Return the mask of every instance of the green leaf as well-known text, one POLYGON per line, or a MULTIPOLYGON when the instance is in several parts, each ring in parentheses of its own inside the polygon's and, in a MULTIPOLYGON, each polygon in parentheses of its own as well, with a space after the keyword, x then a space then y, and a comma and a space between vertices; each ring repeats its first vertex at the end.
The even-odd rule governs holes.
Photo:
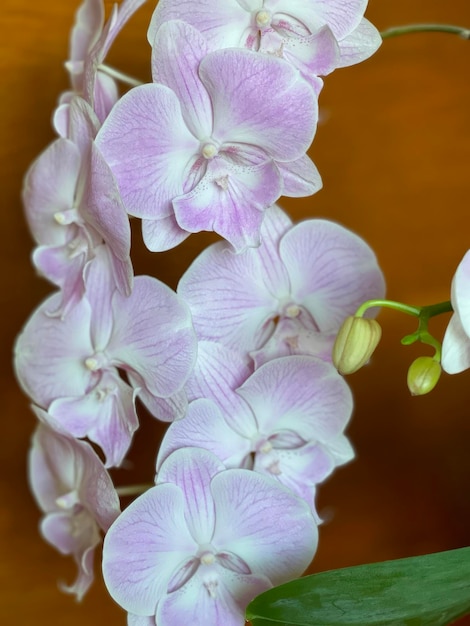
POLYGON ((298 579, 264 592, 252 601, 247 608, 246 617, 255 626, 341 626, 345 625, 368 626, 439 626, 447 624, 470 612, 470 547, 422 556, 353 567, 325 572, 298 579))

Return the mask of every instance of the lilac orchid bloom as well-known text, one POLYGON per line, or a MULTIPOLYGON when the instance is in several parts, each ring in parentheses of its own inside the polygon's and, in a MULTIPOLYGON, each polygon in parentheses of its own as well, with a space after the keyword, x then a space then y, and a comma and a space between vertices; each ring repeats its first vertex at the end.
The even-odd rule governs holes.
POLYGON ((30 229, 38 245, 33 255, 33 261, 42 274, 61 289, 63 294, 56 314, 64 315, 69 308, 81 298, 84 292, 84 272, 86 267, 95 257, 95 250, 101 243, 106 242, 116 286, 124 295, 129 295, 132 287, 133 273, 130 257, 130 227, 128 217, 120 197, 113 175, 93 141, 96 122, 89 106, 81 98, 74 98, 71 104, 69 124, 67 131, 71 138, 58 138, 33 163, 24 179, 23 200, 30 229))
POLYGON ((103 574, 109 593, 130 614, 128 624, 168 626, 183 624, 226 626, 243 626, 245 609, 250 600, 262 591, 298 576, 305 570, 315 553, 317 542, 317 527, 306 504, 270 478, 242 469, 226 469, 214 455, 202 449, 184 448, 171 455, 160 469, 155 486, 139 497, 119 516, 106 535, 103 552, 103 574))
POLYGON ((317 77, 329 74, 336 68, 357 63, 371 56, 381 44, 380 33, 363 17, 368 0, 354 0, 346 2, 342 0, 207 0, 195 3, 191 0, 160 0, 153 14, 148 33, 148 38, 151 45, 160 26, 170 20, 179 19, 189 23, 203 33, 207 39, 211 50, 240 47, 283 57, 299 69, 317 92, 321 89, 322 81, 317 77))
MULTIPOLYGON (((29 480, 33 494, 45 515, 41 522, 41 531, 45 539, 63 554, 72 555, 77 563, 78 577, 74 584, 70 586, 61 585, 63 590, 76 595, 78 600, 82 598, 93 581, 93 560, 95 548, 101 541, 100 530, 106 532, 120 512, 119 500, 110 477, 96 454, 88 443, 76 440, 54 431, 41 423, 35 432, 29 457, 29 480)), ((39 417, 43 419, 41 409, 36 409, 39 417)))
POLYGON ((197 446, 211 451, 228 467, 243 467, 271 476, 306 500, 317 518, 314 508, 314 498, 316 485, 330 475, 335 467, 351 460, 355 454, 343 433, 351 415, 353 404, 349 387, 333 366, 316 358, 297 356, 278 358, 262 366, 240 384, 248 369, 239 354, 218 344, 200 342, 198 362, 188 384, 188 397, 197 399, 190 403, 185 419, 172 423, 163 439, 157 461, 157 469, 173 451, 186 446, 197 446))
POLYGON ((138 423, 135 407, 135 397, 142 389, 145 399, 152 398, 148 405, 157 410, 160 405, 164 408, 155 415, 169 420, 183 416, 186 404, 182 388, 194 365, 196 350, 196 342, 188 308, 172 290, 156 279, 146 276, 137 276, 132 294, 126 298, 114 287, 106 257, 100 255, 100 262, 96 261, 88 268, 85 295, 70 311, 64 319, 50 316, 48 312, 58 305, 59 293, 50 297, 34 312, 17 341, 15 362, 18 380, 35 403, 46 410, 70 434, 76 437, 87 436, 103 448, 108 466, 119 465, 125 456, 138 423), (124 381, 119 372, 126 372, 129 383, 124 381))
POLYGON ((452 281, 451 294, 451 301, 454 312, 446 330, 442 346, 442 357, 441 361, 443 369, 450 374, 460 373, 470 367, 470 249, 464 256, 457 269, 452 281))
POLYGON ((124 0, 120 5, 114 4, 109 17, 105 24, 105 9, 103 0, 84 0, 77 11, 75 22, 70 39, 70 57, 65 66, 69 72, 72 90, 61 95, 59 108, 56 114, 60 117, 67 115, 68 106, 72 97, 77 94, 81 96, 91 105, 99 120, 103 122, 118 99, 118 89, 114 78, 106 73, 102 65, 112 44, 119 33, 133 14, 143 5, 146 0, 124 0))
POLYGON ((384 298, 384 280, 375 256, 367 244, 356 235, 335 223, 317 219, 308 220, 294 225, 281 209, 275 206, 267 211, 261 230, 262 245, 255 249, 249 249, 240 254, 234 254, 225 242, 219 242, 209 247, 199 255, 180 280, 178 291, 190 305, 197 336, 201 339, 218 342, 252 356, 257 367, 274 358, 291 354, 307 354, 331 361, 331 351, 337 331, 346 317, 352 314, 362 302, 372 298, 384 298))
POLYGON ((97 136, 97 143, 115 176, 128 212, 143 219, 143 234, 147 247, 154 251, 166 250, 178 244, 193 232, 214 231, 226 239, 238 250, 259 244, 259 232, 265 209, 282 195, 306 195, 317 190, 321 183, 316 169, 305 153, 313 138, 317 120, 317 100, 314 93, 296 70, 284 60, 242 49, 219 50, 208 54, 207 42, 197 30, 179 20, 163 24, 157 33, 153 48, 152 69, 155 83, 134 88, 124 95, 111 112, 97 136))

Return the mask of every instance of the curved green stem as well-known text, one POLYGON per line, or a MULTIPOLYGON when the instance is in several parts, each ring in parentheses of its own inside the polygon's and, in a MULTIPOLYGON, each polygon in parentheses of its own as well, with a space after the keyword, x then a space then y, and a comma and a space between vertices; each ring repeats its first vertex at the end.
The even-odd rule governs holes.
POLYGON ((360 305, 355 314, 356 317, 362 317, 369 308, 378 307, 388 308, 421 318, 426 319, 445 313, 454 311, 450 301, 444 301, 433 305, 417 306, 410 305, 394 301, 382 299, 375 299, 373 300, 369 300, 360 305))
POLYGON ((142 82, 132 77, 127 75, 112 67, 105 64, 100 64, 98 69, 109 76, 117 80, 129 85, 133 87, 142 85, 142 82))
POLYGON ((132 485, 116 487, 116 491, 119 497, 124 497, 129 496, 140 495, 155 485, 151 484, 138 484, 136 485, 132 485))
POLYGON ((403 26, 389 28, 381 32, 380 34, 383 39, 399 36, 407 34, 426 32, 437 32, 455 34, 465 39, 470 40, 470 29, 454 25, 438 24, 412 24, 403 26))

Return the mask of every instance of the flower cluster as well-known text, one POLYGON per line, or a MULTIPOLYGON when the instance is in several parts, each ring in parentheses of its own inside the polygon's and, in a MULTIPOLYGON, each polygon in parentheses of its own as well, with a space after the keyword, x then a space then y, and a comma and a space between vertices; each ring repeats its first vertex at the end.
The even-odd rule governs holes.
POLYGON ((42 534, 61 551, 74 556, 80 573, 70 590, 81 597, 91 583, 93 553, 104 531, 103 572, 110 595, 129 612, 128 625, 210 624, 243 625, 245 606, 257 593, 302 574, 315 554, 320 519, 315 507, 316 486, 354 454, 344 432, 353 408, 350 390, 331 362, 332 343, 342 323, 364 300, 384 297, 384 280, 372 250, 359 237, 333 222, 313 218, 295 225, 276 203, 280 196, 309 196, 321 187, 321 178, 306 152, 315 134, 323 75, 371 56, 382 39, 365 17, 366 0, 288 0, 160 0, 147 31, 152 50, 152 83, 135 86, 120 97, 115 77, 120 75, 104 63, 113 40, 144 0, 124 0, 105 21, 103 0, 83 0, 72 33, 69 69, 72 89, 62 96, 53 119, 58 138, 40 155, 27 174, 24 189, 26 216, 37 245, 32 259, 39 272, 58 288, 32 315, 16 342, 15 359, 16 374, 40 421, 30 457, 31 487, 44 513, 42 534), (137 397, 157 419, 171 422, 157 456, 155 484, 122 511, 107 469, 123 464, 138 425, 137 397), (197 231, 214 231, 224 238, 201 253, 181 279, 176 293, 153 277, 132 274, 129 216, 141 217, 144 241, 151 251, 167 251, 197 231))

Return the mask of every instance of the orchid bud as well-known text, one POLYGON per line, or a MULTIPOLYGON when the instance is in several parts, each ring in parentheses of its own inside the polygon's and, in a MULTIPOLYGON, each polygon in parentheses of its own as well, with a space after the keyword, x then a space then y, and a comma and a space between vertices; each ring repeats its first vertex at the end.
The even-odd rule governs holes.
POLYGON ((334 365, 338 369, 339 373, 344 375, 354 373, 367 363, 373 353, 379 342, 381 337, 381 328, 376 320, 359 317, 349 316, 343 323, 337 335, 333 349, 332 357, 334 365))
POLYGON ((408 387, 412 395, 425 395, 434 389, 440 377, 442 369, 440 363, 430 356, 421 356, 414 360, 408 370, 407 381, 408 387))

